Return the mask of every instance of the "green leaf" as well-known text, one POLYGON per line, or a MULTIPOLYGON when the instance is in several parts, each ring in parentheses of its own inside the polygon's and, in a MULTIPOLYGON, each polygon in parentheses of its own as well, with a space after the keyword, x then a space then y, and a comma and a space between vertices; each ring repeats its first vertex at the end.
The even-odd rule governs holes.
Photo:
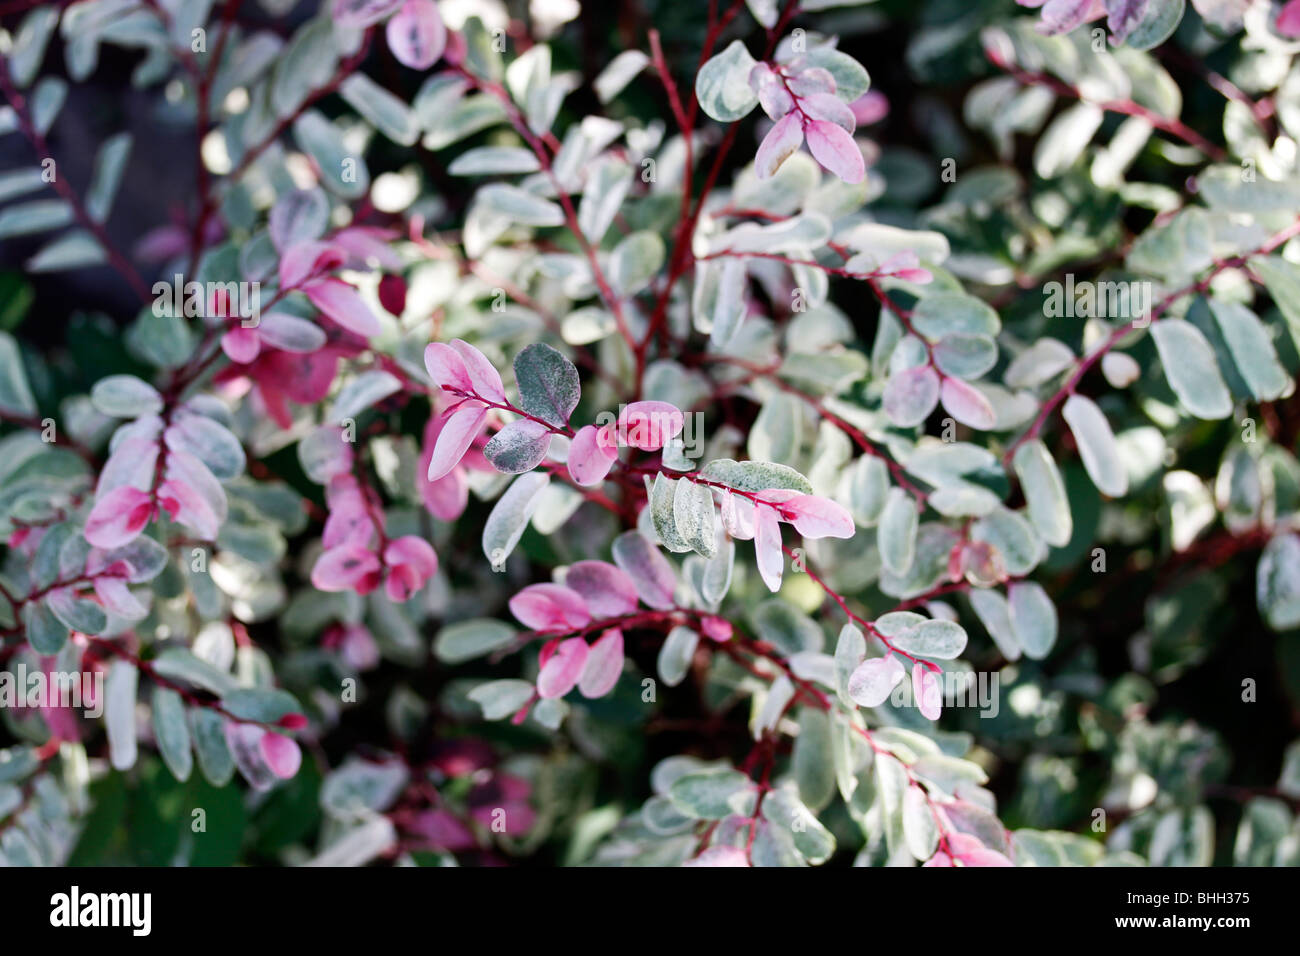
POLYGON ((1141 51, 1151 50, 1161 45, 1172 36, 1182 20, 1185 10, 1185 0, 1150 0, 1141 21, 1125 39, 1125 44, 1130 48, 1141 51))
POLYGON ((902 803, 902 821, 904 837, 909 851, 919 860, 927 860, 933 855, 937 846, 939 834, 935 818, 923 789, 916 785, 910 785, 905 792, 902 803))
POLYGON ((1283 395, 1292 383, 1291 378, 1281 366, 1267 329, 1251 310, 1239 304, 1210 298, 1208 302, 1233 364, 1256 400, 1271 401, 1283 395))
POLYGON ((121 771, 128 770, 135 764, 137 755, 135 712, 138 678, 138 672, 135 666, 127 660, 117 659, 111 663, 105 683, 104 717, 112 768, 121 771))
POLYGON ((999 591, 977 589, 970 592, 969 597, 973 609, 1000 652, 1009 661, 1017 660, 1021 655, 1022 649, 1012 621, 1011 608, 1006 598, 999 591))
POLYGON ((629 49, 621 52, 616 56, 602 69, 593 82, 593 87, 601 104, 607 104, 621 92, 636 75, 650 63, 649 57, 641 50, 629 49))
POLYGON ((1055 462, 1041 441, 1033 439, 1022 444, 1013 457, 1013 464, 1025 498, 1031 522, 1044 541, 1055 547, 1063 547, 1068 543, 1073 532, 1073 522, 1070 507, 1063 480, 1055 462))
POLYGON ((489 618, 477 618, 447 625, 440 630, 434 640, 433 647, 435 656, 444 663, 456 664, 479 657, 509 645, 517 633, 515 629, 505 622, 489 618))
POLYGON ((1023 650, 1026 657, 1037 660, 1045 658, 1055 643, 1057 637, 1058 623, 1057 611, 1051 599, 1038 583, 1030 581, 1018 581, 1008 585, 1009 608, 1011 621, 1017 642, 1023 650))
POLYGON ((967 642, 967 634, 959 624, 946 620, 925 620, 904 630, 892 639, 895 646, 912 655, 930 659, 952 659, 958 657, 965 649, 967 642))
POLYGON ((296 699, 286 691, 272 688, 238 688, 222 696, 222 706, 232 716, 241 720, 269 724, 276 723, 286 716, 293 714, 301 714, 301 708, 296 699))
POLYGON ((564 225, 565 212, 558 204, 517 187, 498 183, 494 183, 483 187, 477 192, 475 202, 488 212, 507 221, 513 225, 540 227, 552 227, 564 225))
POLYGON ((353 73, 340 86, 339 93, 361 116, 372 124, 388 139, 403 146, 413 146, 419 134, 419 125, 414 111, 401 99, 389 92, 362 73, 353 73))
POLYGON ((752 460, 760 461, 775 461, 790 460, 796 457, 801 443, 802 406, 795 397, 780 390, 770 395, 764 402, 750 430, 746 448, 752 460))
POLYGON ((85 201, 88 214, 96 222, 102 223, 107 220, 131 151, 132 139, 130 133, 119 133, 106 140, 97 154, 92 182, 87 192, 85 201))
POLYGON ((1066 108, 1052 120, 1039 138, 1035 147, 1033 159, 1035 171, 1044 179, 1052 179, 1067 171, 1083 153, 1100 127, 1105 112, 1093 104, 1080 102, 1066 108))
MULTIPOLYGON (((489 94, 477 93, 461 98, 461 83, 456 79, 450 79, 447 84, 431 88, 423 105, 419 95, 414 106, 424 128, 428 131, 420 144, 427 150, 438 150, 494 125, 506 121, 507 115, 501 103, 489 94), (453 97, 460 100, 443 109, 442 104, 453 97)), ((421 96, 426 92, 422 87, 421 96)))
POLYGON ((605 157, 596 165, 587 182, 578 211, 578 223, 583 234, 593 243, 599 243, 612 224, 633 182, 631 166, 623 160, 613 157, 605 157))
POLYGON ((699 771, 685 774, 672 783, 667 795, 674 805, 683 813, 695 819, 719 820, 734 814, 747 815, 751 813, 756 798, 755 789, 748 776, 738 771, 728 769, 699 771))
POLYGON ((677 535, 687 546, 707 559, 715 554, 716 540, 713 494, 709 487, 686 480, 678 480, 674 491, 672 508, 677 535))
POLYGON ((553 434, 546 426, 530 419, 521 419, 510 423, 492 436, 483 449, 484 456, 498 471, 508 474, 517 474, 529 472, 541 462, 549 450, 553 434))
POLYGON ((1256 591, 1259 609, 1271 628, 1281 631, 1300 626, 1300 536, 1293 534, 1279 534, 1271 539, 1262 554, 1257 568, 1256 591))
POLYGON ((670 551, 676 553, 684 553, 692 550, 691 546, 682 538, 678 531, 675 511, 676 488, 685 479, 674 479, 658 472, 649 487, 648 495, 653 526, 662 544, 670 551))
POLYGON ((787 657, 805 651, 821 651, 824 639, 823 632, 816 622, 791 604, 779 598, 771 598, 762 602, 755 610, 753 616, 754 627, 762 639, 774 645, 787 657))
POLYGON ((195 656, 189 649, 181 647, 171 647, 163 651, 153 662, 153 668, 159 675, 174 680, 179 680, 217 695, 222 696, 235 690, 238 686, 233 676, 217 668, 208 662, 195 656))
POLYGON ((749 75, 756 62, 740 40, 734 40, 728 47, 708 60, 698 72, 695 85, 696 96, 704 112, 716 121, 727 123, 734 122, 749 114, 758 103, 758 96, 750 86, 749 75))
POLYGON ((877 528, 877 541, 882 561, 886 568, 900 575, 905 574, 911 566, 915 557, 918 522, 918 514, 910 495, 901 488, 890 488, 877 528))
POLYGON ((0 410, 23 415, 34 415, 37 411, 35 399, 30 388, 17 342, 8 332, 0 331, 0 410))
POLYGON ((104 611, 99 605, 87 600, 78 599, 66 591, 57 591, 46 596, 45 603, 58 619, 70 629, 84 634, 93 635, 102 633, 108 627, 108 620, 104 611))
POLYGON ((332 20, 328 17, 320 17, 306 23, 297 31, 277 62, 270 86, 270 104, 276 117, 283 119, 292 116, 313 90, 325 87, 333 76, 338 59, 338 49, 336 45, 332 20))
POLYGON ((107 254, 97 238, 88 231, 78 229, 69 231, 46 244, 23 264, 29 273, 43 273, 79 269, 101 264, 108 261, 107 254))
POLYGON ((10 206, 0 211, 0 239, 49 231, 70 224, 74 218, 72 208, 64 199, 38 199, 10 206))
POLYGON ((785 786, 769 792, 762 806, 762 812, 772 828, 787 831, 798 854, 809 863, 817 865, 827 861, 836 849, 835 837, 798 798, 785 786))
POLYGON ((681 683, 688 672, 699 641, 699 634, 690 628, 682 626, 678 626, 671 629, 660 648, 657 660, 657 672, 664 683, 671 688, 681 683))
POLYGON ((328 190, 345 199, 359 199, 367 194, 370 184, 370 176, 363 157, 351 153, 344 142, 342 131, 321 113, 315 110, 307 110, 293 122, 294 139, 299 147, 312 158, 320 172, 321 184, 328 190))
POLYGON ((537 172, 540 168, 537 158, 531 150, 520 147, 506 147, 486 146, 469 149, 452 161, 447 170, 449 174, 457 176, 476 176, 522 174, 537 172))
POLYGON ((933 358, 938 369, 945 374, 968 380, 978 379, 997 364, 998 352, 996 341, 988 336, 957 333, 943 337, 933 348, 933 358))
POLYGON ((801 800, 812 809, 819 810, 825 807, 833 797, 836 788, 835 761, 833 750, 829 714, 821 710, 805 707, 799 711, 798 718, 799 734, 795 741, 792 761, 794 774, 801 800))
POLYGON ((501 570, 526 528, 539 502, 540 493, 549 483, 549 476, 539 472, 530 472, 519 476, 495 504, 485 523, 482 538, 483 551, 495 570, 501 570))
POLYGON ((1189 322, 1175 318, 1166 318, 1153 323, 1150 330, 1169 384, 1183 405, 1195 417, 1210 420, 1226 418, 1232 413, 1232 400, 1218 367, 1213 350, 1203 334, 1189 322))
POLYGON ((545 343, 532 343, 518 353, 514 361, 515 377, 520 396, 520 406, 526 412, 558 428, 565 427, 580 398, 581 391, 578 372, 573 364, 561 353, 545 343))
POLYGON ((963 293, 939 292, 927 296, 918 302, 911 317, 912 328, 933 342, 954 334, 977 335, 995 338, 1001 327, 997 312, 981 300, 963 293))
POLYGON ((645 230, 632 233, 621 240, 611 255, 609 263, 609 279, 615 291, 626 298, 634 295, 646 287, 663 266, 666 252, 663 240, 657 233, 645 230))
POLYGON ((192 738, 200 769, 207 780, 214 786, 222 787, 232 779, 235 768, 224 734, 224 717, 212 710, 200 707, 194 707, 189 709, 189 716, 192 738))
POLYGON ((193 768, 190 735, 183 700, 177 692, 168 688, 159 687, 154 690, 152 701, 154 733, 162 757, 168 768, 176 779, 182 781, 188 780, 193 768))
POLYGON ((534 685, 526 681, 511 679, 506 679, 483 683, 468 693, 468 698, 479 704, 486 720, 500 720, 511 716, 532 698, 535 692, 534 685))
POLYGON ((27 87, 37 76, 50 38, 53 34, 59 17, 59 9, 48 7, 38 7, 31 10, 22 21, 14 37, 11 48, 8 52, 8 66, 14 85, 20 89, 27 87))
POLYGON ((46 601, 28 602, 24 609, 25 625, 28 641, 33 649, 39 654, 47 656, 57 654, 63 647, 69 636, 69 628, 53 612, 46 601))
POLYGON ((870 78, 866 69, 854 58, 829 45, 822 45, 808 52, 803 59, 807 67, 819 67, 830 72, 836 83, 836 96, 846 103, 851 103, 866 93, 870 87, 870 78))
POLYGON ((717 459, 708 463, 700 473, 703 478, 726 485, 731 488, 751 493, 772 489, 779 489, 795 491, 801 494, 813 494, 812 486, 804 476, 791 467, 776 462, 762 461, 736 461, 729 459, 717 459))
POLYGON ((402 382, 390 372, 380 369, 372 369, 362 373, 348 381, 335 398, 327 415, 328 421, 342 425, 349 419, 355 419, 359 414, 402 389, 402 382))
POLYGON ((98 411, 111 417, 129 419, 156 414, 163 409, 162 395, 152 386, 135 376, 120 374, 106 377, 96 382, 91 391, 91 400, 98 411))
POLYGON ((1256 257, 1250 260, 1250 267, 1262 280, 1276 306, 1286 321, 1293 342, 1300 351, 1300 266, 1276 255, 1256 257))
POLYGON ((1122 497, 1128 491, 1128 479, 1113 432, 1101 409, 1090 399, 1074 393, 1064 403, 1062 414, 1076 441, 1085 469, 1100 492, 1111 497, 1122 497))

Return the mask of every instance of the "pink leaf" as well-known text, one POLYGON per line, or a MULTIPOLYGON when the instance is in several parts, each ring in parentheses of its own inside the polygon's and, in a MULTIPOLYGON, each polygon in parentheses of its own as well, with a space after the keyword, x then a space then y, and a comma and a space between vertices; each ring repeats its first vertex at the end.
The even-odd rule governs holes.
POLYGON ((852 103, 850 107, 859 126, 867 126, 880 121, 888 115, 889 105, 887 98, 877 90, 870 90, 852 103))
POLYGON ((302 757, 300 749, 295 741, 274 731, 267 731, 260 737, 259 746, 261 754, 267 765, 276 776, 282 779, 291 779, 296 775, 301 765, 302 757))
POLYGON ((464 363, 473 388, 477 395, 486 401, 497 404, 504 404, 506 398, 500 375, 488 359, 477 349, 463 340, 457 339, 449 343, 459 353, 464 363))
POLYGON ((377 555, 363 547, 351 546, 327 550, 318 558, 311 572, 312 585, 319 590, 328 592, 349 590, 372 589, 380 569, 380 562, 377 555))
POLYGON ((585 626, 592 620, 586 603, 579 593, 566 586, 548 583, 528 585, 516 594, 509 602, 510 610, 521 623, 534 630, 541 631, 572 631, 585 626))
POLYGON ((671 564, 664 556, 647 538, 636 531, 630 531, 618 536, 613 545, 614 562, 632 578, 642 602, 655 609, 664 610, 674 607, 674 594, 676 587, 676 578, 671 564))
POLYGON ((422 538, 414 535, 406 535, 391 541, 384 550, 383 558, 390 571, 386 586, 386 592, 391 599, 398 602, 406 601, 427 582, 437 569, 437 557, 431 545, 422 538))
POLYGON ((865 163, 861 152, 851 134, 831 122, 820 120, 811 123, 804 129, 810 151, 816 160, 829 171, 847 183, 854 184, 862 182, 865 176, 865 163))
POLYGON ((310 283, 303 290, 312 303, 324 314, 344 329, 366 338, 376 335, 381 331, 381 324, 353 287, 337 278, 327 278, 310 283))
POLYGON ((847 691, 849 698, 861 706, 876 707, 883 703, 906 675, 905 668, 892 653, 884 657, 868 659, 859 665, 852 673, 848 681, 847 691))
POLYGON ((755 509, 755 554, 760 575, 770 591, 775 592, 780 588, 784 569, 784 560, 780 527, 776 513, 771 507, 761 506, 755 509))
POLYGON ((622 632, 617 628, 611 628, 605 632, 590 648, 578 685, 580 693, 585 697, 592 699, 603 697, 612 690, 622 672, 624 661, 624 640, 622 632))
POLYGON ((571 476, 576 483, 583 486, 592 486, 600 483, 609 472, 617 458, 616 452, 611 456, 611 450, 606 443, 601 441, 601 430, 594 425, 588 425, 578 430, 570 444, 568 455, 568 468, 571 476))
POLYGON ((629 404, 621 412, 618 419, 618 436, 624 443, 638 449, 649 451, 657 450, 682 431, 684 424, 684 415, 677 407, 669 403, 658 401, 642 401, 629 404))
POLYGON ((463 513, 468 503, 468 494, 469 488, 467 474, 464 468, 454 468, 441 478, 434 481, 427 480, 428 465, 432 455, 432 449, 429 449, 417 474, 422 500, 429 513, 440 520, 453 521, 463 513))
POLYGON ((848 133, 852 134, 856 128, 856 118, 851 107, 831 93, 815 93, 801 100, 801 107, 812 119, 829 121, 842 128, 848 133))
POLYGON ((189 527, 203 540, 214 540, 220 527, 220 519, 206 499, 186 481, 177 479, 170 479, 160 484, 157 490, 158 502, 168 513, 171 518, 189 527))
POLYGON ((439 388, 446 390, 458 390, 464 393, 472 393, 473 387, 465 363, 458 352, 449 345, 442 343, 431 343, 425 349, 424 360, 427 371, 434 382, 439 388))
POLYGON ((132 594, 124 578, 101 576, 94 579, 93 585, 94 591, 105 607, 120 617, 133 621, 142 619, 147 616, 149 610, 132 594))
POLYGON ((764 112, 773 120, 777 120, 788 114, 794 107, 793 97, 786 89, 779 75, 766 63, 758 63, 751 70, 748 78, 750 87, 756 92, 764 112))
POLYGON ((936 371, 928 365, 921 365, 891 374, 882 395, 882 405, 891 422, 901 427, 912 427, 925 421, 938 402, 940 391, 940 380, 936 371))
POLYGON ((234 362, 241 364, 251 363, 259 354, 261 346, 260 337, 257 329, 252 327, 236 326, 225 333, 221 340, 221 347, 224 353, 234 362))
POLYGON ((685 867, 746 867, 750 866, 744 850, 738 847, 726 846, 714 846, 705 850, 697 856, 681 864, 685 867))
POLYGON ((995 851, 984 848, 980 848, 959 856, 956 858, 966 866, 977 867, 1010 867, 1015 866, 1007 857, 995 851))
POLYGON ((1039 32, 1049 35, 1056 35, 1070 32, 1081 24, 1104 14, 1105 10, 1102 0, 1048 0, 1042 7, 1041 20, 1037 27, 1039 32))
POLYGON ((115 548, 126 544, 135 539, 152 517, 154 509, 150 494, 130 486, 122 486, 113 490, 99 499, 88 517, 85 530, 85 538, 92 545, 102 548, 115 548))
POLYGON ((365 495, 354 475, 344 473, 336 475, 330 479, 326 487, 326 501, 329 511, 322 533, 322 544, 327 550, 342 546, 368 546, 375 531, 374 522, 365 495))
POLYGON ((396 15, 387 22, 386 36, 389 47, 398 61, 413 69, 426 70, 441 57, 446 45, 446 30, 436 5, 430 0, 406 0, 396 15))
POLYGON ((637 591, 632 578, 624 571, 612 564, 597 560, 577 561, 569 567, 565 580, 565 586, 578 593, 583 599, 592 616, 598 619, 616 617, 633 613, 638 607, 637 591))
POLYGON ((969 384, 957 378, 947 377, 943 380, 941 399, 944 407, 955 420, 972 428, 983 431, 991 430, 996 425, 996 415, 992 406, 984 394, 969 384))
POLYGON ((410 828, 429 842, 433 847, 454 852, 476 847, 476 840, 468 828, 448 810, 434 810, 419 814, 411 821, 410 828))
POLYGON ((341 251, 327 243, 315 240, 305 240, 290 246, 282 255, 279 267, 279 275, 282 288, 287 289, 296 288, 309 279, 318 277, 344 264, 344 257, 341 251))
POLYGON ((928 860, 921 866, 926 867, 952 867, 953 863, 952 858, 942 851, 938 851, 928 860))
POLYGON ((351 28, 363 28, 377 23, 397 8, 402 0, 334 0, 331 10, 334 21, 341 26, 351 28))
POLYGON ((849 511, 830 499, 814 495, 800 495, 782 504, 782 515, 806 538, 821 538, 826 537, 851 538, 856 530, 849 511))
POLYGON ((440 415, 433 415, 426 424, 423 439, 423 450, 420 462, 417 468, 416 481, 426 508, 434 517, 447 521, 454 520, 462 514, 468 502, 468 483, 466 469, 454 467, 440 479, 431 482, 427 477, 435 446, 445 418, 440 415))
POLYGON ((755 533, 754 503, 750 499, 730 493, 723 493, 719 510, 724 529, 729 536, 737 540, 751 540, 755 533))
POLYGON ((773 126, 760 143, 755 159, 756 173, 761 180, 773 176, 787 158, 799 149, 803 142, 803 135, 802 119, 797 112, 789 112, 773 126))
POLYGON ((838 88, 833 75, 826 69, 818 67, 806 67, 789 78, 788 84, 791 91, 796 97, 805 98, 817 94, 834 94, 838 88))
POLYGON ((715 642, 721 643, 730 640, 734 632, 732 624, 726 619, 716 615, 707 615, 701 618, 700 625, 701 632, 715 642))
POLYGON ((913 665, 912 672, 913 697, 923 716, 930 720, 937 720, 941 714, 942 700, 937 674, 927 665, 918 661, 913 665))
POLYGON ((487 409, 475 402, 466 402, 450 414, 444 422, 428 466, 427 479, 433 482, 443 477, 459 463, 477 435, 481 432, 487 416, 487 409))
POLYGON ((575 637, 559 643, 554 652, 541 668, 537 681, 538 695, 544 699, 559 698, 568 693, 577 683, 583 671, 589 655, 588 645, 583 638, 575 637))
POLYGON ((1282 35, 1289 38, 1300 37, 1300 0, 1290 0, 1282 9, 1278 16, 1276 23, 1276 29, 1282 35))

